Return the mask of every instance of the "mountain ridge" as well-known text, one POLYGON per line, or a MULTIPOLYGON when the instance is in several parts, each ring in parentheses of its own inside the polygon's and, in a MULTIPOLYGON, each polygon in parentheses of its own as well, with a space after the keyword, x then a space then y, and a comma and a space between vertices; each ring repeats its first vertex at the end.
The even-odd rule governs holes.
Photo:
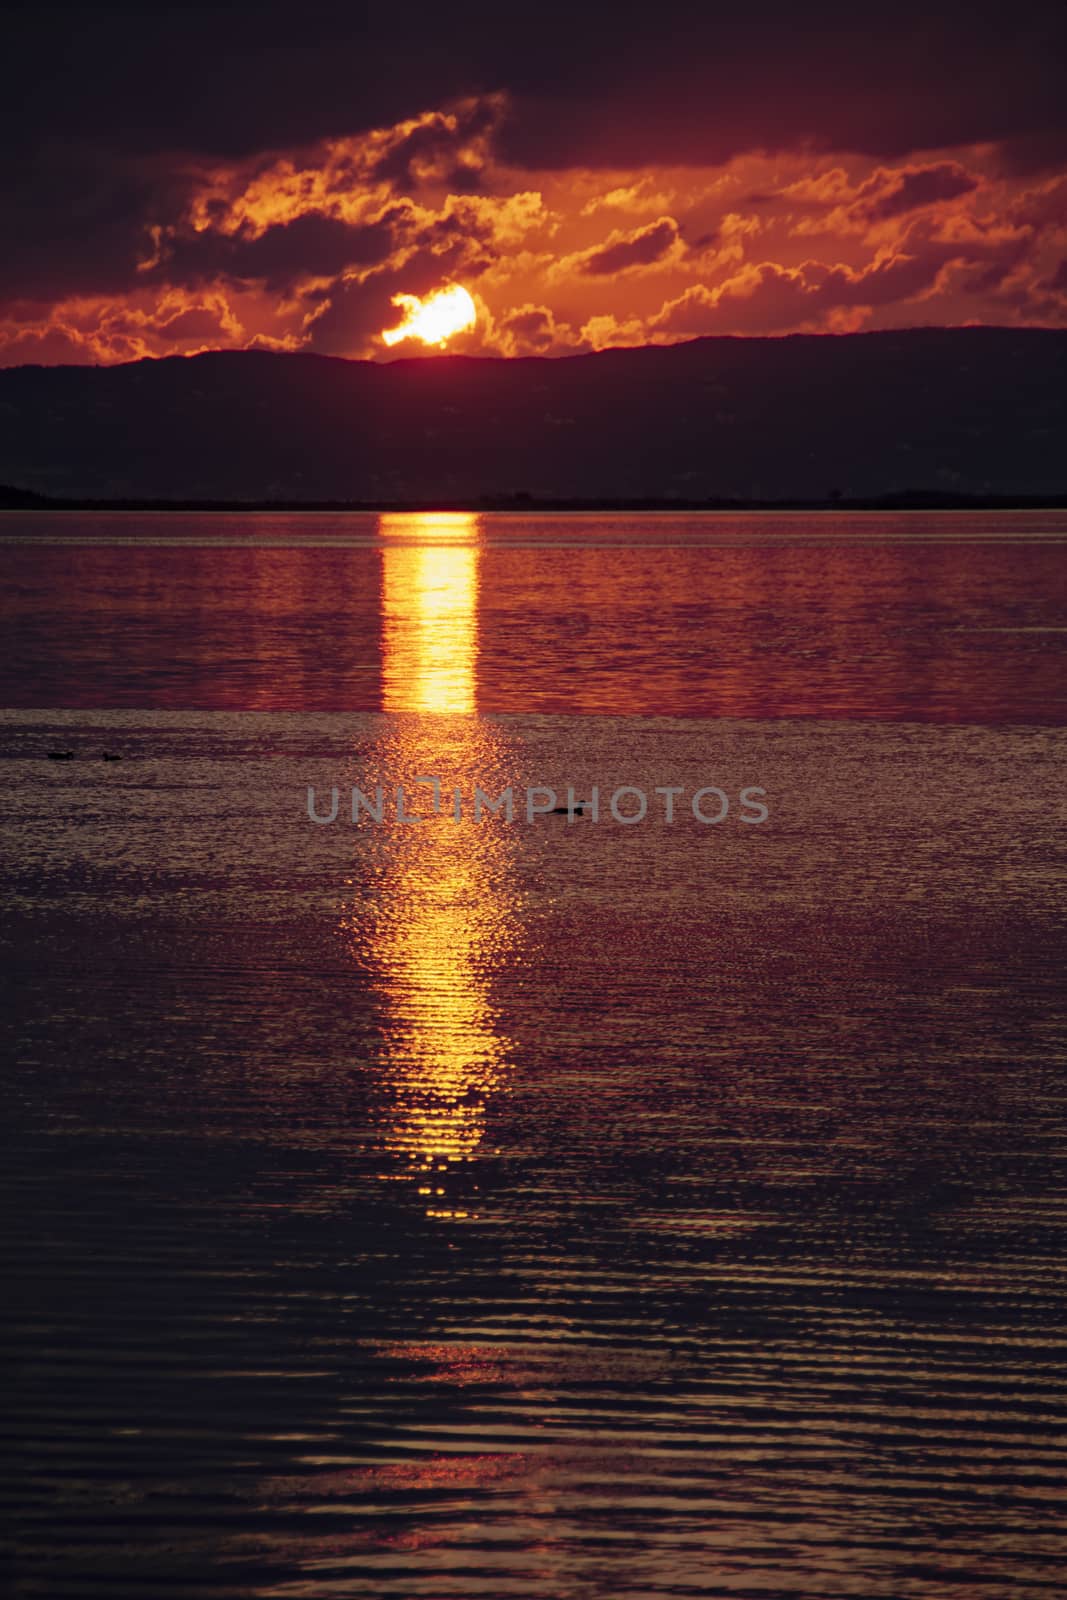
POLYGON ((37 495, 77 500, 397 503, 518 498, 536 502, 868 500, 903 494, 989 498, 1058 496, 1067 489, 1067 330, 974 327, 765 338, 719 337, 558 357, 505 358, 435 354, 376 363, 304 352, 214 351, 100 367, 20 367, 0 370, 0 479, 37 495))

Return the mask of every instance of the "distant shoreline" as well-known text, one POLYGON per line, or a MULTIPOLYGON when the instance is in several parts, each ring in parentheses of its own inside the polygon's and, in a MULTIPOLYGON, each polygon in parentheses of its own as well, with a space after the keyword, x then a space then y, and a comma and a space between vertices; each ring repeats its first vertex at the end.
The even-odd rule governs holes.
POLYGON ((749 512, 828 511, 1048 510, 1067 509, 1067 491, 1054 495, 977 495, 912 489, 878 496, 773 499, 588 498, 544 498, 522 494, 479 497, 475 499, 393 500, 341 500, 114 498, 54 497, 0 485, 0 511, 171 512, 269 512, 458 513, 619 512, 749 512))

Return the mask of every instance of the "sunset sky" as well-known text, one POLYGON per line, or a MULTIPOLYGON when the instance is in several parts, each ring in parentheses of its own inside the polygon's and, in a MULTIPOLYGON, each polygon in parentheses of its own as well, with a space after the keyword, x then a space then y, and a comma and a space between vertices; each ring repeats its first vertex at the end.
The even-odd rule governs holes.
POLYGON ((1067 325, 1067 26, 1062 5, 817 7, 778 4, 738 10, 669 2, 630 13, 615 5, 284 6, 40 7, 8 13, 4 128, 5 247, 0 257, 0 364, 121 362, 139 357, 251 346, 393 360, 427 347, 380 337, 402 319, 392 300, 460 284, 473 297, 477 319, 448 348, 490 355, 550 355, 719 334, 771 334, 968 323, 1067 325))

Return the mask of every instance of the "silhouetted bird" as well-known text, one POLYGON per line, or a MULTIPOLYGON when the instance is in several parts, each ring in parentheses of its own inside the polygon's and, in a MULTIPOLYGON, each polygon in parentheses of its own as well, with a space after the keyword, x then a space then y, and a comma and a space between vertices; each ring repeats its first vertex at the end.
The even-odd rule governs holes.
POLYGON ((119 761, 123 758, 119 755, 107 752, 103 752, 101 758, 104 762, 114 762, 119 761))
POLYGON ((58 761, 62 761, 74 759, 74 751, 51 751, 47 753, 47 759, 58 761))

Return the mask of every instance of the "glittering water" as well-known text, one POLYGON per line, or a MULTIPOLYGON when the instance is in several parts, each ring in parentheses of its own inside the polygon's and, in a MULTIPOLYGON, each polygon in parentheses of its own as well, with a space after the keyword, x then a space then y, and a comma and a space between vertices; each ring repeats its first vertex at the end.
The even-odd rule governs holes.
POLYGON ((952 1600, 1059 1594, 1063 1584, 1065 1229, 1065 517, 404 519, 0 518, 7 656, 2 668, 7 1098, 5 1352, 17 1371, 5 1435, 18 1596, 496 1597, 833 1596, 952 1600), (701 825, 682 802, 673 821, 472 818, 472 783, 488 787, 763 787, 769 822, 701 825), (310 823, 305 794, 405 783, 423 821, 310 823), (461 820, 431 811, 427 774, 462 790, 461 820))

